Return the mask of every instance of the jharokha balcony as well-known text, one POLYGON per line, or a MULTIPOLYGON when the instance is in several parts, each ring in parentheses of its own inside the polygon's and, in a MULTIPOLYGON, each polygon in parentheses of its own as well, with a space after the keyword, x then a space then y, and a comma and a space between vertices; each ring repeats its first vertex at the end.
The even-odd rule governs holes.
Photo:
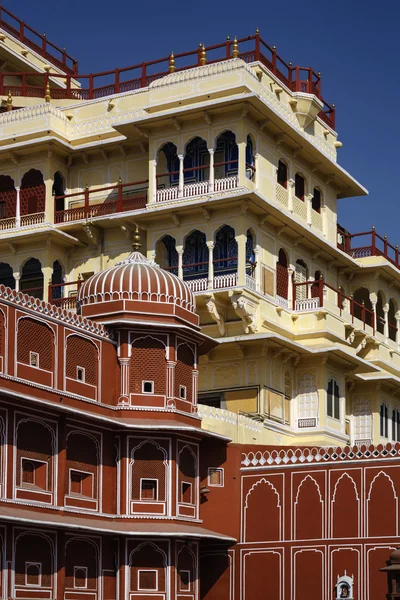
POLYGON ((255 35, 232 40, 228 37, 224 42, 206 47, 202 45, 193 50, 130 66, 88 75, 79 74, 77 62, 55 46, 26 26, 10 13, 3 9, 0 20, 0 26, 13 36, 30 46, 34 45, 36 51, 62 70, 62 74, 55 72, 40 73, 24 72, 0 72, 0 94, 4 96, 10 92, 12 96, 20 96, 84 101, 136 90, 147 87, 154 81, 171 73, 231 59, 239 58, 248 63, 260 63, 291 91, 312 94, 319 98, 323 105, 319 117, 334 130, 335 124, 335 108, 324 100, 321 93, 321 76, 310 67, 294 66, 279 56, 275 46, 270 46, 262 39, 257 29, 255 35))

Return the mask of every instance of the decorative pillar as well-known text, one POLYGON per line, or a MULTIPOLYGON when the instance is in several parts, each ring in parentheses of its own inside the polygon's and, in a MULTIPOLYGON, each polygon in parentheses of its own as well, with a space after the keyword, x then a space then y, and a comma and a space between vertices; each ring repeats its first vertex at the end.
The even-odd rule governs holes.
POLYGON ((18 293, 20 290, 20 282, 21 274, 18 272, 14 272, 13 274, 15 281, 15 289, 18 293))
POLYGON ((322 227, 323 237, 327 238, 328 236, 328 229, 327 212, 327 208, 326 206, 322 206, 321 208, 322 218, 322 227))
POLYGON ((121 371, 120 382, 120 395, 118 399, 118 405, 130 405, 129 390, 129 370, 130 358, 124 358, 118 357, 118 361, 120 366, 121 371))
POLYGON ((178 255, 178 276, 182 281, 183 279, 183 256, 184 250, 183 246, 176 246, 176 248, 178 255))
POLYGON ((259 259, 260 253, 260 248, 261 247, 257 246, 254 248, 255 262, 254 275, 256 286, 256 291, 259 292, 261 287, 260 275, 261 273, 261 267, 259 259))
POLYGON ((210 155, 209 176, 209 192, 214 192, 214 149, 208 149, 209 155, 210 155))
POLYGON ((20 203, 20 187, 16 187, 16 194, 17 192, 16 201, 16 227, 20 227, 21 223, 20 203))
POLYGON ((288 307, 291 311, 293 307, 293 275, 295 271, 294 267, 291 264, 288 270, 288 307))
POLYGON ((247 237, 245 233, 241 233, 235 237, 238 249, 237 268, 237 285, 241 286, 245 286, 246 282, 246 245, 247 237))
POLYGON ((44 221, 52 225, 55 221, 55 199, 53 195, 53 178, 46 178, 45 183, 45 216, 44 221))
POLYGON ((148 201, 150 203, 155 203, 157 200, 157 179, 156 174, 157 162, 154 158, 149 161, 149 178, 148 201))
POLYGON ((179 161, 179 178, 178 193, 178 197, 181 198, 183 197, 184 181, 184 156, 182 155, 178 155, 179 161))
POLYGON ((307 223, 310 228, 312 224, 312 202, 313 196, 312 194, 308 194, 305 199, 306 203, 307 213, 307 223))
POLYGON ((240 137, 237 141, 238 149, 238 187, 246 187, 246 139, 240 139, 240 137))
MULTIPOLYGON (((389 336, 389 324, 388 320, 389 304, 385 304, 383 307, 384 319, 384 336, 386 341, 388 340, 389 336)), ((375 306, 374 308, 374 313, 376 317, 375 310, 375 306)))
POLYGON ((259 155, 257 152, 254 156, 254 165, 255 171, 253 172, 254 174, 254 178, 253 178, 255 189, 258 190, 259 188, 259 155))
POLYGON ((167 399, 173 399, 175 395, 174 391, 175 385, 175 369, 177 362, 168 360, 167 363, 167 389, 166 391, 167 399))
POLYGON ((211 241, 206 242, 209 254, 208 265, 208 286, 207 286, 209 290, 212 290, 214 285, 214 274, 213 255, 214 243, 215 242, 211 241))
POLYGON ((288 187, 288 208, 289 212, 293 213, 293 201, 295 190, 295 182, 293 179, 289 179, 287 183, 288 187))
POLYGON ((198 381, 198 377, 199 371, 197 370, 193 370, 193 374, 192 395, 192 399, 191 399, 193 407, 193 412, 197 412, 198 411, 197 406, 197 401, 198 381))

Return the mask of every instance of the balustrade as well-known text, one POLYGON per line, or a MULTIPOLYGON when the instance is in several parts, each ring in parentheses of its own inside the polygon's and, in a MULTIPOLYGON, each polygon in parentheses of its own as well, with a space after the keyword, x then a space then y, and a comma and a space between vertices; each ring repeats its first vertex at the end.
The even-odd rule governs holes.
POLYGON ((394 246, 388 242, 386 235, 382 236, 376 233, 374 226, 371 231, 352 234, 338 225, 337 232, 337 244, 338 248, 345 252, 355 259, 377 256, 382 256, 398 268, 400 268, 399 245, 394 246), (357 243, 353 245, 353 241, 357 239, 357 243))

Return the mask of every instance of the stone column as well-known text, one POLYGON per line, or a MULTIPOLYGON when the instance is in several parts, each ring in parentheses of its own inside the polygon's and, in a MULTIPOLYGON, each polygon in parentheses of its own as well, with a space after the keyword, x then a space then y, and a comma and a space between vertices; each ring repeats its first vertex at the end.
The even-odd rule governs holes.
POLYGON ((210 155, 209 174, 209 192, 214 192, 214 149, 208 149, 210 155))
POLYGON ((288 187, 288 208, 289 212, 293 213, 293 201, 295 190, 295 182, 293 179, 289 179, 287 183, 288 187))
POLYGON ((209 290, 212 290, 214 286, 214 272, 213 257, 214 243, 213 241, 209 241, 207 242, 206 242, 209 253, 208 266, 208 286, 207 286, 209 290))
POLYGON ((53 225, 55 221, 55 200, 53 194, 53 179, 47 178, 45 181, 45 216, 44 221, 53 225))
POLYGON ((16 187, 17 196, 16 197, 16 221, 15 225, 16 227, 20 227, 21 223, 20 201, 20 187, 16 187))
POLYGON ((246 245, 247 237, 244 232, 237 235, 235 239, 236 239, 238 249, 237 270, 237 285, 245 286, 246 280, 246 245))
POLYGON ((182 155, 178 155, 179 161, 179 180, 178 193, 178 197, 181 198, 183 197, 184 181, 184 156, 182 155))
POLYGON ((118 361, 120 366, 121 371, 120 384, 120 395, 118 399, 118 405, 130 405, 129 390, 129 368, 130 358, 125 357, 125 358, 118 357, 118 361))
POLYGON ((308 194, 305 198, 307 211, 307 223, 310 228, 312 224, 312 202, 313 196, 312 194, 308 194))
POLYGON ((294 266, 290 265, 288 269, 288 307, 291 311, 293 307, 293 275, 295 271, 295 270, 294 266))
POLYGON ((323 235, 326 239, 328 236, 328 227, 327 214, 327 210, 326 206, 322 206, 321 208, 322 220, 322 229, 323 235))
MULTIPOLYGON (((384 336, 386 341, 388 340, 389 336, 389 324, 388 320, 389 304, 385 304, 383 307, 384 319, 385 320, 384 327, 384 336)), ((375 309, 374 312, 375 314, 375 309)))
POLYGON ((174 391, 175 383, 175 372, 176 362, 174 361, 168 360, 167 363, 167 389, 166 391, 167 399, 173 399, 175 395, 174 391))
POLYGON ((178 255, 178 276, 182 281, 183 279, 183 256, 184 250, 183 246, 176 246, 176 248, 178 255))
POLYGON ((15 281, 15 289, 18 293, 20 290, 20 282, 21 274, 18 272, 14 272, 13 274, 15 281))
POLYGON ((261 267, 259 258, 260 254, 260 248, 261 247, 257 246, 254 248, 255 262, 254 275, 256 286, 256 291, 260 292, 261 284, 261 267))
POLYGON ((399 347, 400 345, 400 330, 399 332, 400 324, 400 313, 399 311, 395 313, 396 325, 396 330, 397 328, 396 335, 396 342, 399 347))
POLYGON ((157 199, 157 181, 156 172, 157 162, 154 158, 149 161, 149 176, 148 199, 148 203, 155 203, 157 199))
POLYGON ((255 169, 254 176, 253 180, 255 188, 257 191, 259 188, 259 155, 257 152, 254 156, 254 167, 255 169))

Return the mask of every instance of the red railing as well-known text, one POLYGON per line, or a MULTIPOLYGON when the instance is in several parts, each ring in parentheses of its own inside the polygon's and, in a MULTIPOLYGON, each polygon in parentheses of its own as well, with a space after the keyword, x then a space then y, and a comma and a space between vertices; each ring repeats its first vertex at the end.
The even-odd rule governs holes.
POLYGON ((394 246, 388 242, 386 235, 382 236, 377 234, 374 227, 370 231, 352 234, 338 225, 338 248, 342 250, 354 258, 362 258, 374 256, 382 256, 398 268, 400 268, 400 262, 399 249, 398 245, 394 246))
POLYGON ((229 39, 222 43, 177 54, 172 58, 168 56, 148 62, 143 62, 127 67, 86 75, 80 75, 75 71, 62 77, 58 74, 0 73, 0 94, 4 94, 10 90, 11 94, 17 96, 25 96, 44 97, 49 76, 53 78, 60 78, 60 86, 50 83, 52 97, 56 99, 89 100, 147 87, 150 83, 175 71, 180 71, 196 67, 206 63, 214 63, 238 57, 248 63, 258 61, 268 68, 290 91, 314 94, 325 104, 319 116, 331 127, 335 128, 335 108, 324 100, 321 94, 321 76, 310 67, 293 66, 282 59, 277 53, 275 46, 271 47, 257 34, 233 41, 229 39), (6 77, 21 77, 21 84, 8 86, 6 77), (79 80, 80 87, 76 88, 72 79, 79 80))
POLYGON ((72 291, 77 293, 82 283, 82 279, 79 278, 77 281, 69 282, 65 282, 58 284, 49 284, 48 289, 48 293, 49 303, 53 304, 61 308, 68 309, 76 309, 76 294, 65 297, 62 297, 65 288, 69 286, 76 286, 76 289, 72 291), (60 297, 56 297, 54 293, 55 290, 60 290, 60 297))
POLYGON ((72 74, 77 74, 78 70, 78 63, 74 58, 67 54, 65 49, 62 49, 48 40, 45 34, 40 34, 9 11, 0 4, 0 27, 5 31, 45 58, 50 62, 59 67, 65 72, 72 74))
POLYGON ((299 310, 299 305, 302 305, 303 310, 315 310, 324 306, 324 293, 330 290, 336 294, 335 303, 339 309, 340 316, 345 312, 351 315, 353 324, 356 318, 363 322, 364 330, 366 325, 370 326, 375 334, 376 325, 375 324, 375 314, 373 310, 366 307, 363 302, 359 303, 351 296, 347 296, 339 289, 335 288, 321 279, 317 280, 298 283, 293 283, 293 310, 299 310))
POLYGON ((147 192, 142 189, 130 189, 134 186, 142 186, 148 184, 148 180, 140 181, 122 184, 122 183, 102 188, 95 188, 91 189, 87 188, 83 191, 55 197, 55 223, 64 223, 84 219, 98 217, 123 212, 137 210, 146 207, 147 199, 147 192), (69 201, 70 199, 77 202, 80 206, 70 208, 61 210, 57 210, 57 205, 62 201, 69 201), (95 195, 98 201, 98 196, 104 194, 103 202, 90 203, 95 195))

